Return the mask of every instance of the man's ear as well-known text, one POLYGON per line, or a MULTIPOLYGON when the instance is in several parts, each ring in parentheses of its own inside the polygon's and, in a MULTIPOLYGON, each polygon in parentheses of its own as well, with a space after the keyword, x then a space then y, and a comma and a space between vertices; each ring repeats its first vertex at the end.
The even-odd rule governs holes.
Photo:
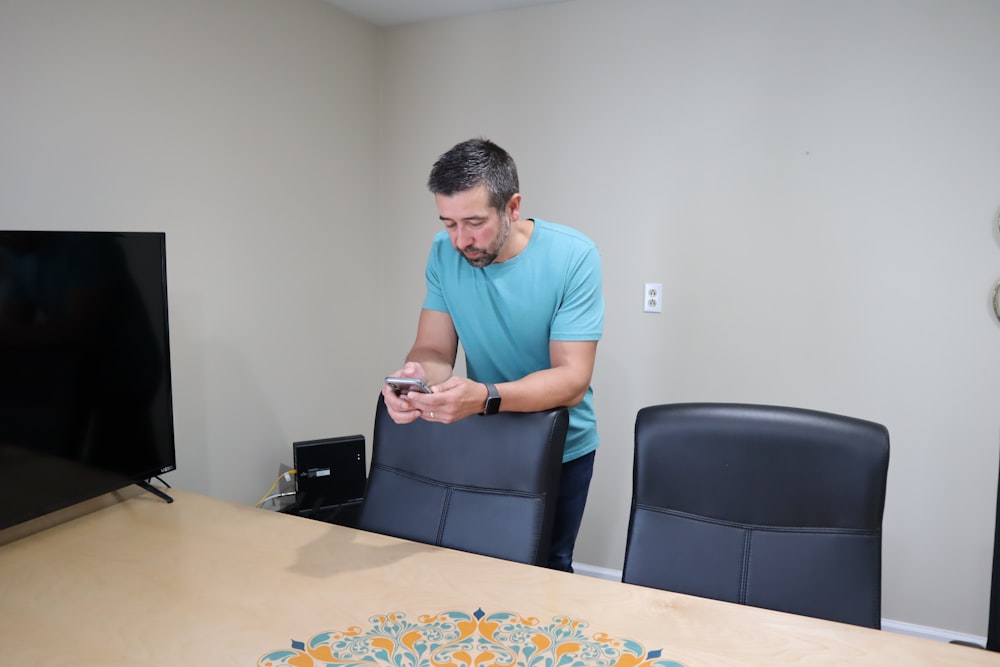
POLYGON ((510 221, 514 222, 520 219, 521 196, 520 193, 516 193, 508 200, 505 213, 506 213, 510 221))

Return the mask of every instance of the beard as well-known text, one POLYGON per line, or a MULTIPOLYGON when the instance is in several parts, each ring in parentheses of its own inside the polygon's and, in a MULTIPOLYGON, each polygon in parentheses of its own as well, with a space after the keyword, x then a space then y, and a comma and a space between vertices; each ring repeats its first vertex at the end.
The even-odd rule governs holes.
POLYGON ((501 217, 500 231, 494 240, 486 248, 478 248, 470 245, 461 250, 462 255, 471 266, 478 268, 482 268, 494 262, 509 239, 511 230, 510 218, 505 215, 501 217), (470 258, 470 253, 476 255, 470 258))

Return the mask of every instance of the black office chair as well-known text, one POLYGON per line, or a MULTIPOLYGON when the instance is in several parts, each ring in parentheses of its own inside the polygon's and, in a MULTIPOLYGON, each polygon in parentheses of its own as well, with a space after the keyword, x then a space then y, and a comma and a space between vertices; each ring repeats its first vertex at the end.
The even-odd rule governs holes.
POLYGON ((402 426, 392 421, 380 394, 376 414, 371 468, 358 523, 361 529, 509 560, 546 566, 569 414, 565 408, 533 413, 501 413, 484 417, 474 416, 449 424, 419 420, 402 426))
POLYGON ((880 629, 881 573, 881 532, 889 453, 889 434, 884 426, 863 420, 804 409, 760 405, 693 403, 645 407, 636 418, 632 503, 623 576, 624 582, 880 629))
POLYGON ((986 641, 985 645, 963 640, 953 640, 949 643, 978 648, 984 648, 989 651, 1000 652, 1000 492, 997 494, 993 539, 992 566, 991 576, 990 595, 986 641))

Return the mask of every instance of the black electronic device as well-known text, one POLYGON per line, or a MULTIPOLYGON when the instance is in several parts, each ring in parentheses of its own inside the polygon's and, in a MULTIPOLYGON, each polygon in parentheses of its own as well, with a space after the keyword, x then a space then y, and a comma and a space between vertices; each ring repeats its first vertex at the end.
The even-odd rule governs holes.
POLYGON ((365 439, 361 434, 297 442, 293 443, 293 458, 296 471, 296 510, 299 515, 326 520, 345 506, 355 505, 360 502, 364 494, 366 481, 365 439))
POLYGON ((11 526, 134 483, 141 484, 176 467, 168 330, 165 234, 155 232, 4 231, 0 231, 0 528, 11 526))

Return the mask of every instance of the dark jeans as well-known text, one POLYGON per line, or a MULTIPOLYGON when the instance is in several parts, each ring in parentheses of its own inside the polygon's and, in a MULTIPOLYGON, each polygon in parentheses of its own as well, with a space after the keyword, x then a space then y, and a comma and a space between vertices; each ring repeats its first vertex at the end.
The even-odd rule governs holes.
POLYGON ((596 452, 591 452, 581 457, 562 464, 560 484, 555 512, 554 524, 549 556, 549 568, 563 571, 572 572, 573 551, 582 519, 593 471, 593 466, 596 452))

